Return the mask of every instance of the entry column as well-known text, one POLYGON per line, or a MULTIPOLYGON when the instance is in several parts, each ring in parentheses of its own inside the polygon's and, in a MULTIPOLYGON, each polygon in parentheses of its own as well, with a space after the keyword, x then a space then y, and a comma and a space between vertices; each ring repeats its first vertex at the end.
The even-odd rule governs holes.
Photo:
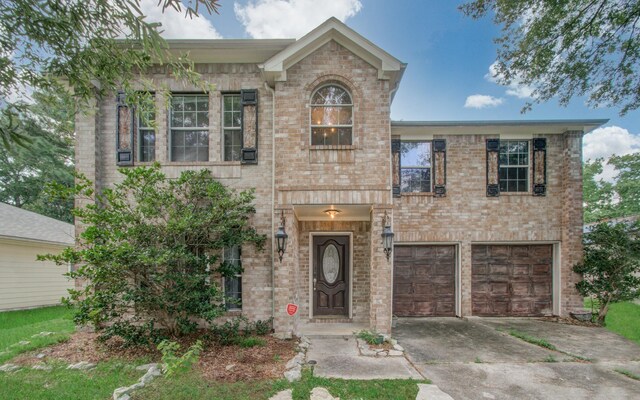
POLYGON ((381 333, 390 333, 391 329, 392 307, 392 291, 393 283, 392 279, 393 263, 393 256, 388 261, 384 251, 382 240, 382 236, 385 211, 387 212, 389 222, 392 226, 393 216, 391 208, 373 208, 371 214, 370 247, 370 327, 375 330, 381 333))

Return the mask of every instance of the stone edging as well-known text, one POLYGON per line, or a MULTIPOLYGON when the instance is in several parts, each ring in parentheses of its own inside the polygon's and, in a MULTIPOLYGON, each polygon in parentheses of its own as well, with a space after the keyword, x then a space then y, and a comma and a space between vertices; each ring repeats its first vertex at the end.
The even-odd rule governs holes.
POLYGON ((147 364, 136 367, 136 370, 146 371, 146 373, 140 378, 138 382, 130 386, 126 387, 121 387, 114 390, 113 395, 113 400, 129 400, 130 398, 129 394, 135 390, 142 388, 147 384, 151 382, 154 378, 162 375, 161 371, 158 367, 158 363, 154 363, 150 364, 147 364))
POLYGON ((298 348, 298 352, 295 357, 288 361, 285 367, 284 377, 290 382, 297 381, 301 379, 301 375, 302 367, 306 361, 306 352, 310 344, 310 341, 307 337, 303 336, 299 338, 298 348))
POLYGON ((398 344, 397 340, 389 337, 385 337, 385 341, 389 342, 392 345, 392 349, 388 350, 372 348, 367 342, 360 338, 356 338, 361 357, 362 356, 371 357, 404 357, 404 348, 398 344))

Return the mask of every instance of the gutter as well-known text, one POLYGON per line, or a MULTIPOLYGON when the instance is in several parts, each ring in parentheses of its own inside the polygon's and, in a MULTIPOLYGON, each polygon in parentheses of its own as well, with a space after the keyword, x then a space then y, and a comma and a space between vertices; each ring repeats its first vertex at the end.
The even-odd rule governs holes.
POLYGON ((271 223, 272 227, 271 231, 272 243, 271 250, 272 254, 271 261, 271 278, 272 300, 271 309, 272 307, 272 316, 275 320, 275 264, 274 260, 275 256, 274 252, 275 246, 275 202, 275 124, 275 111, 276 97, 275 90, 269 86, 265 80, 264 87, 271 93, 272 99, 272 168, 271 175, 272 179, 271 188, 271 198, 272 202, 271 223))

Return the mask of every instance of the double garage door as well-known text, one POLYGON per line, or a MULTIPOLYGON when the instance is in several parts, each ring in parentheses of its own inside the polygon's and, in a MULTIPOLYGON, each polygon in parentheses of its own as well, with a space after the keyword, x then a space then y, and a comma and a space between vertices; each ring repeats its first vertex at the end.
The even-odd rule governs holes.
MULTIPOLYGON (((534 316, 550 314, 552 310, 552 245, 472 245, 472 314, 480 316, 534 316)), ((455 282, 456 248, 452 245, 420 245, 418 246, 397 246, 394 250, 394 285, 393 308, 394 316, 455 316, 455 303, 456 299, 455 282)))

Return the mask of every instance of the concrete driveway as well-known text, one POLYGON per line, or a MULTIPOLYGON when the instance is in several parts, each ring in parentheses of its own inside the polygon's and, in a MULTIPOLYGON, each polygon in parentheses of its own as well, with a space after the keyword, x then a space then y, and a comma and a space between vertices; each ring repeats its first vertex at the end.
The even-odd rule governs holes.
POLYGON ((629 378, 615 371, 624 369, 640 376, 640 347, 634 343, 604 329, 562 324, 535 319, 517 318, 469 318, 464 320, 452 318, 401 318, 393 335, 405 349, 408 358, 421 373, 456 400, 467 399, 640 399, 640 382, 629 378), (555 350, 548 349, 513 336, 509 332, 543 340, 554 346, 555 350))

